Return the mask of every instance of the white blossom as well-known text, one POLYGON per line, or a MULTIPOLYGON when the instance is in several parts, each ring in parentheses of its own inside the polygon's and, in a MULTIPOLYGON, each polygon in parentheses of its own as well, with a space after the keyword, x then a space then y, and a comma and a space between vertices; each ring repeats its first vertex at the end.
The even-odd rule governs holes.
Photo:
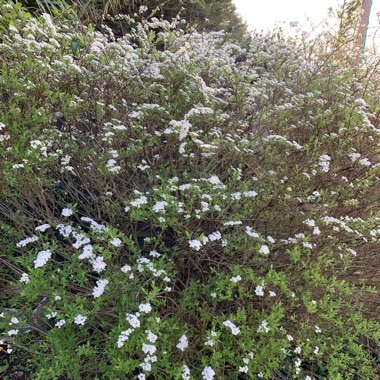
POLYGON ((202 372, 203 380, 213 380, 215 375, 215 371, 209 366, 206 366, 203 370, 202 372))
POLYGON ((65 209, 62 209, 61 215, 65 217, 68 217, 72 215, 73 213, 72 209, 68 208, 63 208, 65 209))
POLYGON ((138 319, 138 315, 134 314, 127 314, 126 317, 126 319, 130 324, 133 328, 137 328, 140 327, 140 320, 138 319))
POLYGON ((23 240, 22 240, 15 245, 18 247, 22 247, 26 246, 26 245, 34 242, 39 240, 38 236, 33 236, 26 238, 23 240))
POLYGON ((63 319, 59 320, 59 321, 55 323, 55 327, 60 328, 66 324, 66 321, 63 319))
POLYGON ((110 242, 110 244, 116 247, 120 247, 122 244, 122 243, 121 239, 120 239, 116 237, 117 238, 113 238, 110 242))
POLYGON ((232 277, 230 278, 230 282, 232 282, 236 283, 242 280, 242 277, 240 275, 236 275, 238 276, 232 277))
POLYGON ((20 282, 22 282, 26 284, 30 282, 29 275, 27 273, 23 273, 20 279, 20 282))
POLYGON ((37 226, 35 229, 35 231, 44 232, 51 227, 50 226, 49 224, 42 224, 44 225, 37 226))
POLYGON ((75 317, 74 322, 74 323, 78 325, 82 325, 82 327, 87 319, 87 317, 80 314, 79 314, 75 317))
POLYGON ((255 290, 255 294, 258 296, 264 296, 264 291, 263 286, 257 285, 259 286, 256 286, 255 290))
POLYGON ((199 251, 203 244, 202 245, 201 241, 194 239, 195 240, 190 240, 188 241, 190 248, 192 248, 196 250, 197 251, 199 251))
POLYGON ((93 290, 93 294, 94 298, 98 298, 99 297, 104 293, 106 285, 110 282, 109 281, 105 279, 101 279, 96 282, 96 285, 93 290))
POLYGON ((250 236, 256 238, 260 237, 259 236, 259 234, 258 234, 252 230, 252 228, 248 226, 246 226, 246 233, 250 236))
POLYGON ((188 346, 188 339, 184 334, 180 339, 178 344, 176 346, 179 350, 184 351, 188 346))
POLYGON ((150 344, 143 343, 142 347, 142 351, 146 354, 154 354, 156 351, 157 350, 155 346, 150 344))
POLYGON ((86 244, 83 248, 82 253, 77 257, 81 260, 88 259, 93 259, 95 258, 95 254, 93 252, 93 246, 89 244, 86 244))
POLYGON ((52 253, 50 250, 43 250, 38 253, 37 257, 34 261, 34 267, 36 268, 43 267, 48 261, 51 257, 52 253))
POLYGON ((106 266, 106 262, 105 264, 104 259, 102 256, 97 256, 97 257, 91 260, 91 263, 95 272, 100 273, 104 271, 106 266))
POLYGON ((259 253, 264 254, 266 255, 270 253, 269 247, 266 245, 262 245, 260 248, 259 253))
POLYGON ((182 375, 181 373, 182 380, 190 380, 190 370, 188 366, 186 365, 184 365, 183 368, 182 375))
POLYGON ((234 323, 229 320, 227 320, 223 322, 223 325, 230 328, 231 329, 231 333, 234 335, 238 335, 240 332, 240 328, 235 325, 234 323))
POLYGON ((165 206, 166 206, 169 204, 165 201, 159 201, 158 203, 157 201, 153 207, 153 211, 157 212, 155 213, 161 212, 165 212, 165 206))
POLYGON ((140 304, 139 307, 139 311, 147 314, 151 312, 152 310, 152 308, 150 304, 148 303, 143 303, 145 304, 140 304))

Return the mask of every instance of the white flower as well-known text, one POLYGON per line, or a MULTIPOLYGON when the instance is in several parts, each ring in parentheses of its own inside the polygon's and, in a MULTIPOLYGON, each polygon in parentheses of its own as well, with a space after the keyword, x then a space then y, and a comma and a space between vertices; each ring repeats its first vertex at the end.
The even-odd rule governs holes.
POLYGON ((295 339, 291 336, 293 335, 288 334, 287 337, 288 341, 292 341, 295 339))
POLYGON ((179 151, 180 154, 184 154, 185 152, 185 147, 187 144, 188 143, 184 142, 180 144, 179 151))
POLYGON ((40 251, 37 256, 36 260, 34 260, 35 269, 36 268, 43 267, 48 261, 51 257, 52 254, 50 250, 43 250, 45 251, 40 251))
POLYGON ((317 346, 315 346, 314 354, 317 355, 319 352, 319 347, 317 346))
POLYGON ((26 284, 30 282, 29 275, 27 273, 23 273, 20 279, 20 282, 22 282, 26 284))
POLYGON ((142 361, 140 364, 140 367, 146 372, 147 372, 151 371, 152 367, 151 362, 150 364, 147 360, 146 362, 146 357, 143 363, 142 361))
POLYGON ((56 317, 58 313, 55 311, 52 312, 46 315, 47 320, 48 319, 52 319, 56 317))
POLYGON ((11 320, 10 324, 19 324, 19 321, 17 317, 12 317, 11 320))
MULTIPOLYGON (((240 221, 226 221, 228 222, 224 222, 223 225, 225 226, 240 225, 243 223, 240 221)), ((218 210, 221 211, 221 210, 222 209, 218 210)))
POLYGON ((242 367, 239 367, 239 372, 244 373, 248 373, 248 366, 246 365, 242 367))
POLYGON ((69 208, 66 208, 62 209, 62 213, 61 211, 62 216, 67 217, 71 216, 73 213, 73 211, 69 208))
POLYGON ((265 320, 264 319, 259 327, 258 326, 257 332, 266 332, 266 333, 270 331, 270 328, 268 326, 268 322, 265 320))
POLYGON ((217 177, 219 176, 210 176, 212 177, 208 178, 208 182, 215 185, 218 184, 222 183, 221 182, 219 178, 217 177))
POLYGON ((322 172, 328 172, 329 170, 330 163, 331 159, 331 157, 327 155, 321 155, 319 158, 319 165, 321 169, 322 172))
POLYGON ((190 378, 190 370, 188 366, 184 364, 182 374, 181 376, 183 380, 189 380, 190 378))
POLYGON ((140 304, 139 307, 139 311, 147 314, 152 311, 152 308, 150 304, 148 303, 144 303, 146 304, 140 304))
POLYGON ((10 336, 17 335, 19 331, 18 329, 12 329, 10 330, 9 330, 7 334, 9 335, 7 336, 10 336))
POLYGON ((56 226, 56 228, 63 237, 68 237, 73 233, 73 229, 70 225, 60 224, 56 226))
POLYGON ((269 292, 270 297, 275 297, 276 295, 277 294, 273 291, 269 291, 269 292))
POLYGON ((306 219, 303 223, 310 227, 314 227, 315 225, 315 221, 311 219, 306 219))
POLYGON ((101 256, 97 256, 96 258, 91 261, 92 267, 93 265, 93 270, 98 273, 100 273, 105 270, 106 264, 104 261, 104 258, 101 256))
POLYGON ((109 281, 105 279, 101 279, 96 282, 96 285, 93 290, 93 294, 94 298, 98 298, 99 297, 104 293, 106 285, 110 282, 109 281))
POLYGON ((123 346, 125 341, 129 339, 129 335, 133 332, 133 329, 127 329, 129 330, 122 331, 118 338, 117 344, 118 348, 124 347, 123 346))
POLYGON ((262 245, 260 248, 259 253, 264 254, 266 255, 270 253, 269 247, 266 245, 262 245))
POLYGON ((301 347, 297 346, 294 350, 294 353, 299 354, 301 353, 301 347))
POLYGON ((147 338, 149 342, 154 343, 155 343, 155 342, 158 338, 158 336, 149 330, 146 331, 147 335, 147 338))
POLYGON ((154 250, 152 251, 150 251, 149 256, 156 258, 160 257, 161 255, 161 254, 154 250))
POLYGON ((232 282, 236 283, 242 280, 241 276, 240 275, 236 275, 238 276, 232 277, 230 278, 230 282, 232 282))
POLYGON ((139 118, 141 114, 140 113, 139 111, 132 111, 128 116, 131 118, 139 118))
POLYGON ((165 206, 166 206, 169 204, 165 201, 159 201, 158 203, 157 201, 153 207, 153 211, 157 212, 155 213, 161 212, 165 212, 165 206))
POLYGON ((317 333, 321 333, 322 330, 321 330, 319 326, 315 326, 315 332, 317 333))
POLYGON ((210 336, 208 336, 206 342, 204 343, 206 346, 210 346, 211 347, 215 345, 215 343, 213 339, 214 336, 216 336, 216 333, 213 331, 212 331, 210 336))
POLYGON ((257 192, 253 191, 247 191, 243 192, 243 195, 246 197, 256 197, 258 195, 257 192))
POLYGON ((73 248, 78 249, 82 246, 90 243, 90 239, 86 237, 82 234, 73 233, 74 237, 76 238, 76 242, 72 244, 73 248))
POLYGON ((32 236, 27 238, 23 240, 22 240, 15 245, 18 247, 22 247, 26 246, 26 245, 34 242, 39 240, 40 239, 36 236, 32 236))
POLYGON ((148 200, 146 196, 140 196, 142 197, 138 198, 130 203, 133 207, 134 206, 138 208, 140 208, 141 205, 149 203, 148 202, 148 200))
POLYGON ((259 286, 256 286, 255 290, 255 294, 258 296, 264 296, 264 293, 263 286, 257 285, 259 286))
POLYGON ((82 325, 82 327, 87 319, 87 317, 80 314, 78 314, 75 318, 74 323, 78 325, 82 325))
POLYGON ((194 239, 195 240, 190 240, 188 241, 190 248, 192 248, 196 250, 197 251, 199 251, 203 244, 198 240, 194 239))
POLYGON ((60 319, 57 323, 56 321, 55 327, 60 328, 66 324, 66 322, 63 318, 61 321, 60 319))
POLYGON ((35 229, 35 231, 45 232, 46 230, 50 228, 50 225, 48 224, 42 224, 44 225, 37 226, 35 229))
POLYGON ((369 158, 362 158, 364 159, 360 159, 359 162, 362 166, 371 166, 371 162, 367 159, 369 158))
MULTIPOLYGON (((98 223, 94 220, 88 217, 81 217, 81 220, 85 222, 89 222, 93 231, 97 233, 102 233, 107 231, 107 227, 103 225, 98 223)), ((82 239, 83 237, 84 236, 79 234, 75 236, 78 239, 82 239)))
POLYGON ((184 334, 180 339, 178 344, 176 346, 179 350, 184 351, 188 346, 188 339, 184 334))
POLYGON ((140 322, 137 315, 133 314, 127 314, 126 317, 126 319, 130 324, 133 328, 137 328, 140 327, 140 322))
POLYGON ((248 226, 246 226, 246 233, 250 236, 256 238, 260 237, 259 236, 259 234, 258 234, 252 230, 252 228, 248 226))
POLYGON ((206 366, 202 372, 202 375, 204 380, 213 380, 215 375, 215 371, 209 366, 206 366))
POLYGON ((82 255, 81 253, 78 257, 80 260, 87 259, 93 259, 95 258, 95 254, 93 252, 93 246, 89 244, 88 244, 83 247, 82 255))
POLYGON ((234 323, 233 323, 229 320, 227 320, 223 322, 223 325, 230 328, 231 329, 231 333, 234 335, 238 335, 240 332, 239 326, 238 328, 234 323))
POLYGON ((354 162, 358 160, 361 156, 361 154, 359 153, 351 153, 347 155, 350 157, 350 158, 352 162, 354 162))
POLYGON ((122 272, 127 273, 132 270, 132 267, 128 265, 124 265, 121 269, 122 272))
POLYGON ((120 247, 122 244, 122 243, 121 239, 117 238, 113 238, 110 242, 110 244, 116 247, 120 247))
POLYGON ((209 242, 210 241, 216 241, 221 239, 222 237, 220 232, 218 231, 216 231, 208 235, 209 242))
POLYGON ((157 350, 155 346, 150 344, 143 343, 142 347, 142 351, 146 354, 154 354, 156 351, 157 350))

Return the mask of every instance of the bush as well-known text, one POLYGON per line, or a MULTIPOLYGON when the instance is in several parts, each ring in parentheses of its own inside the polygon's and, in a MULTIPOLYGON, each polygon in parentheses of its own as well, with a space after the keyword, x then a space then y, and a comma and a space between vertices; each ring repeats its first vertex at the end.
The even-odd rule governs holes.
POLYGON ((40 379, 314 379, 378 379, 380 326, 376 316, 374 267, 379 243, 379 151, 378 106, 370 100, 377 87, 358 71, 305 59, 300 48, 275 35, 254 35, 239 46, 225 41, 223 32, 187 33, 174 23, 151 19, 120 40, 62 19, 55 22, 46 14, 37 19, 10 3, 2 3, 0 136, 2 287, 0 328, 4 330, 2 368, 10 377, 20 367, 27 378, 40 379))

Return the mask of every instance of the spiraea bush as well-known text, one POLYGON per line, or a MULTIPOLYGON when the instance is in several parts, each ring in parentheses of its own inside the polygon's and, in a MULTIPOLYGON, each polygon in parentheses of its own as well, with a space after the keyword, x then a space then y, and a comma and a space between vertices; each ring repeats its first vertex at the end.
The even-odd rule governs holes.
POLYGON ((254 35, 234 45, 220 32, 201 34, 182 30, 180 21, 146 20, 121 39, 84 27, 69 18, 31 17, 20 6, 1 2, 0 150, 1 276, 1 369, 8 380, 17 372, 29 379, 207 379, 380 379, 380 325, 378 319, 378 278, 380 221, 379 208, 379 89, 372 70, 346 68, 320 58, 307 59, 302 49, 277 35, 254 35))

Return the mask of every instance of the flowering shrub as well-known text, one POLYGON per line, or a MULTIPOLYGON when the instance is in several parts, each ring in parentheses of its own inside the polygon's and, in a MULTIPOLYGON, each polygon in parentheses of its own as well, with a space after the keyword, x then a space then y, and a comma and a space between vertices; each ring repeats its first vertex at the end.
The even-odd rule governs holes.
POLYGON ((225 41, 223 33, 186 33, 175 23, 153 19, 137 26, 132 33, 116 41, 110 32, 103 34, 62 20, 55 23, 46 13, 38 20, 11 3, 1 3, 2 31, 0 53, 3 61, 0 82, 1 261, 3 295, 0 313, 2 371, 20 366, 32 379, 268 379, 375 378, 380 377, 378 356, 380 331, 375 302, 376 268, 380 229, 379 200, 379 106, 371 103, 371 92, 378 91, 375 83, 350 70, 305 59, 298 47, 274 36, 252 36, 239 46, 225 41))

